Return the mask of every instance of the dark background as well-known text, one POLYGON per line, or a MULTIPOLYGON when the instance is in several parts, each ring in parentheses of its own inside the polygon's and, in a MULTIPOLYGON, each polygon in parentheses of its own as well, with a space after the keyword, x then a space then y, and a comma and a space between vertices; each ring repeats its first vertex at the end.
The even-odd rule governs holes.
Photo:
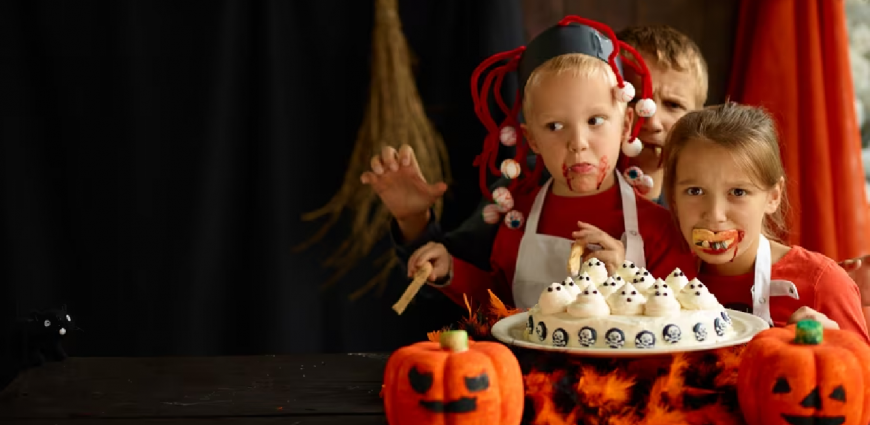
MULTIPOLYGON (((315 232, 317 225, 300 221, 301 214, 324 205, 341 184, 367 98, 373 1, 328 1, 21 1, 0 2, 0 197, 3 206, 0 262, 0 323, 6 327, 16 315, 65 304, 81 330, 67 336, 66 347, 73 356, 215 355, 307 352, 390 351, 460 318, 464 311, 430 289, 400 318, 390 308, 408 282, 396 272, 385 294, 350 302, 346 296, 374 274, 366 261, 331 290, 319 290, 330 273, 318 264, 346 236, 346 227, 337 227, 322 244, 299 255, 291 249, 315 232)), ((574 0, 400 0, 404 30, 416 57, 417 83, 428 113, 449 146, 455 183, 448 195, 443 223, 449 229, 467 216, 480 198, 472 161, 482 145, 483 129, 473 114, 467 80, 476 65, 491 54, 513 48, 569 12, 600 20, 618 29, 632 23, 666 22, 698 40, 711 66, 711 102, 721 101, 727 79, 737 1, 666 1, 626 0, 603 2, 574 0)))

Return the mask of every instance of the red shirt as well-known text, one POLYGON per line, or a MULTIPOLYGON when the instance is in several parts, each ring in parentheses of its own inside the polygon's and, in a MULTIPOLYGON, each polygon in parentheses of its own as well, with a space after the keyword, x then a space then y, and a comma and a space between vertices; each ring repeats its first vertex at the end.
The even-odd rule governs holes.
MULTIPOLYGON (((791 315, 800 307, 807 306, 825 315, 832 320, 838 323, 841 329, 848 329, 858 333, 869 343, 867 326, 863 314, 859 289, 847 273, 832 260, 821 254, 809 251, 795 245, 778 261, 771 268, 771 279, 791 281, 797 288, 799 299, 783 296, 770 297, 770 313, 775 325, 779 327, 784 326, 791 315)), ((754 282, 754 272, 736 276, 701 275, 698 277, 710 290, 725 307, 751 313, 752 299, 750 290, 754 282)))
MULTIPOLYGON (((621 198, 618 183, 608 190, 594 195, 582 197, 564 197, 548 193, 543 204, 538 229, 539 233, 570 239, 573 232, 579 229, 576 222, 581 221, 597 227, 619 241, 625 230, 621 198)), ((510 229, 502 222, 496 237, 491 256, 492 272, 487 273, 459 260, 454 260, 454 275, 450 285, 443 288, 443 292, 457 302, 462 303, 463 294, 470 296, 475 304, 488 301, 487 289, 491 289, 506 305, 513 306, 511 287, 515 271, 520 242, 525 229, 525 223, 518 229, 510 229)), ((669 211, 640 195, 636 195, 640 232, 643 239, 647 268, 653 276, 665 278, 678 266, 690 280, 695 277, 696 264, 689 248, 676 226, 669 211)), ((515 198, 515 210, 520 211, 526 219, 539 189, 527 195, 515 198)))

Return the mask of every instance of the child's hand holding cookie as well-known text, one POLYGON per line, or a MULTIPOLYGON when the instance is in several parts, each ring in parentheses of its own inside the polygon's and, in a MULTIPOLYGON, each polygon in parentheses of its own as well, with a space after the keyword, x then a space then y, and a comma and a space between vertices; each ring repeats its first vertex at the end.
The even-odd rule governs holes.
POLYGON ((597 246, 601 249, 585 249, 583 261, 591 257, 595 257, 606 265, 609 274, 613 274, 621 266, 625 259, 625 248, 622 242, 612 237, 605 232, 590 224, 582 222, 578 222, 579 230, 571 233, 575 240, 575 244, 584 247, 597 246))

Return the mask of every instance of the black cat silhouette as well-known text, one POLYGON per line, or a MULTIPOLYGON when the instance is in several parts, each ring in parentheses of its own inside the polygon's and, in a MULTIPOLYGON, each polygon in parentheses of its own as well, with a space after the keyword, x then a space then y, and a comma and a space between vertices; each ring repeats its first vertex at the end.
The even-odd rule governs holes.
POLYGON ((28 316, 17 320, 17 333, 19 337, 19 347, 23 352, 24 368, 40 366, 49 361, 62 361, 68 357, 62 345, 63 340, 67 334, 76 328, 65 306, 59 309, 52 309, 41 311, 35 311, 28 316))

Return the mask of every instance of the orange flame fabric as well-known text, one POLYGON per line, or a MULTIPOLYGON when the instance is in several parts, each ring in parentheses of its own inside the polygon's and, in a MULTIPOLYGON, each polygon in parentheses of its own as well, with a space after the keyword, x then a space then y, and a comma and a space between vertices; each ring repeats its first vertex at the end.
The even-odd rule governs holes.
MULTIPOLYGON (((564 425, 580 423, 594 425, 673 425, 677 424, 702 425, 745 425, 738 405, 736 395, 737 372, 743 347, 735 347, 706 352, 682 353, 672 356, 631 359, 601 359, 523 349, 512 347, 523 369, 527 407, 534 411, 525 415, 533 425, 564 425)), ((468 315, 455 327, 466 330, 475 339, 491 339, 490 328, 499 320, 521 311, 504 305, 491 291, 488 299, 478 304, 465 295, 463 299, 468 309, 468 315)), ((429 340, 437 341, 441 331, 451 327, 428 333, 429 340)))

